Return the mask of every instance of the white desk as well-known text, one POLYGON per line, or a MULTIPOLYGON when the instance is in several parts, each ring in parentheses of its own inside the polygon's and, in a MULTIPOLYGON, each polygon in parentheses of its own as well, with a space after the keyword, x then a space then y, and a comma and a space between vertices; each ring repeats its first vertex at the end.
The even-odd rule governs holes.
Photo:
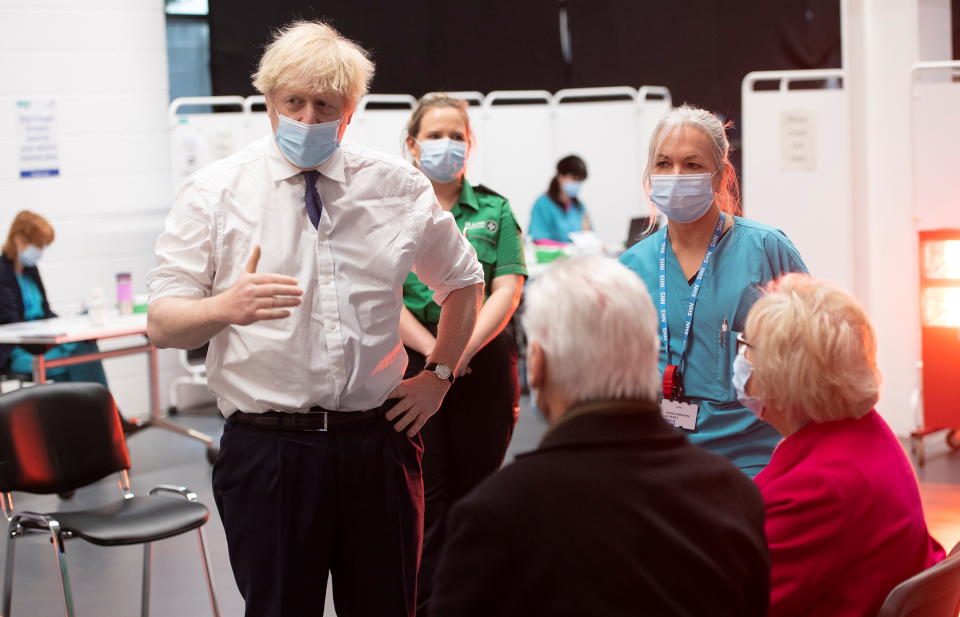
POLYGON ((169 421, 161 416, 159 393, 159 375, 157 349, 146 337, 147 329, 147 316, 143 313, 123 316, 110 315, 102 325, 93 325, 87 316, 62 317, 0 325, 0 344, 52 346, 71 342, 143 335, 145 342, 121 348, 46 361, 42 353, 33 356, 33 381, 38 384, 45 383, 48 369, 144 352, 148 355, 149 377, 150 415, 143 428, 154 427, 163 428, 206 443, 209 460, 215 458, 216 449, 210 436, 195 430, 184 427, 169 421))

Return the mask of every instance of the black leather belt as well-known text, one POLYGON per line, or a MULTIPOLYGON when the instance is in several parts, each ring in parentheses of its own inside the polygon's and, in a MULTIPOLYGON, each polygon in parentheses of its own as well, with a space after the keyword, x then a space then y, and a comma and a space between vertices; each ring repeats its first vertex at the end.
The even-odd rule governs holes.
POLYGON ((330 411, 316 406, 305 412, 290 412, 270 411, 259 413, 235 412, 229 417, 229 421, 234 423, 248 425, 269 430, 306 431, 327 431, 345 425, 373 419, 385 419, 384 414, 396 403, 398 399, 389 399, 377 408, 364 411, 330 411))

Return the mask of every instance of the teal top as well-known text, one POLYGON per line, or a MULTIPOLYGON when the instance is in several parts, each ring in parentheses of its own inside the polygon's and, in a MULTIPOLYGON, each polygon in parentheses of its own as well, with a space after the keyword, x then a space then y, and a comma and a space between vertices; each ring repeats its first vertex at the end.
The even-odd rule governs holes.
MULTIPOLYGON (((751 220, 734 216, 734 226, 725 232, 717 246, 703 280, 691 328, 683 378, 686 400, 699 404, 696 431, 686 433, 691 441, 729 459, 751 478, 764 468, 781 437, 770 425, 761 421, 739 403, 731 381, 733 361, 736 355, 736 335, 743 330, 748 311, 761 294, 760 288, 788 272, 807 272, 807 268, 795 247, 781 231, 751 220), (728 330, 723 330, 724 319, 728 330)), ((689 305, 690 286, 667 239, 666 274, 667 307, 671 354, 676 362, 679 358, 685 314, 689 305)), ((666 226, 624 252, 619 260, 636 273, 645 283, 657 310, 659 291, 659 249, 667 230, 666 226)), ((661 348, 659 366, 661 375, 667 363, 666 350, 661 348)))
POLYGON ((569 234, 573 232, 582 231, 584 218, 589 219, 584 206, 579 200, 574 200, 571 206, 565 210, 562 206, 553 201, 547 194, 540 196, 533 205, 528 233, 533 240, 550 240, 566 243, 570 242, 569 234))
POLYGON ((39 288, 32 278, 19 274, 15 274, 20 289, 24 307, 24 321, 40 319, 44 317, 43 302, 43 297, 39 288))

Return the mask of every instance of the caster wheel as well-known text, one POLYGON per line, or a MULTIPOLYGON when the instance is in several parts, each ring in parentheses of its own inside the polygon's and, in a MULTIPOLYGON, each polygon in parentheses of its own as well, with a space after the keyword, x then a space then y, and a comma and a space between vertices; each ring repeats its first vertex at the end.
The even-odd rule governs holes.
POLYGON ((208 463, 212 465, 216 460, 219 454, 219 448, 210 446, 212 447, 207 448, 206 452, 206 456, 208 463))
POLYGON ((58 493, 58 497, 62 500, 66 501, 67 500, 71 500, 75 495, 75 490, 71 490, 66 492, 58 493))
POLYGON ((946 438, 946 442, 950 449, 954 451, 960 450, 960 437, 955 429, 950 429, 947 433, 946 438))
POLYGON ((178 410, 176 406, 169 406, 167 410, 167 414, 170 416, 174 416, 178 414, 178 410))

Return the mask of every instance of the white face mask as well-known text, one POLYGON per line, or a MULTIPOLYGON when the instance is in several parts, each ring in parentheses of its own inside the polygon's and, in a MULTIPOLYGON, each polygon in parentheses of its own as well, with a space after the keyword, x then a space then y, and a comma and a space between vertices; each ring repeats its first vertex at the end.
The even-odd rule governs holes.
POLYGON ((763 420, 763 405, 760 400, 747 394, 745 389, 747 383, 752 375, 753 367, 749 360, 746 359, 745 354, 746 349, 745 347, 740 350, 733 363, 733 372, 732 383, 736 391, 738 400, 746 408, 751 410, 758 419, 763 420))
POLYGON ((19 253, 19 259, 21 264, 26 267, 35 267, 42 256, 44 250, 32 244, 24 248, 24 250, 19 253))
POLYGON ((712 183, 713 174, 652 174, 650 178, 650 198, 657 207, 668 219, 681 223, 688 223, 698 220, 706 214, 714 200, 714 193, 712 183))
POLYGON ((419 162, 420 168, 429 179, 438 183, 450 183, 459 176, 465 165, 467 146, 465 142, 452 140, 448 138, 441 139, 433 139, 415 142, 419 145, 421 154, 419 162))

